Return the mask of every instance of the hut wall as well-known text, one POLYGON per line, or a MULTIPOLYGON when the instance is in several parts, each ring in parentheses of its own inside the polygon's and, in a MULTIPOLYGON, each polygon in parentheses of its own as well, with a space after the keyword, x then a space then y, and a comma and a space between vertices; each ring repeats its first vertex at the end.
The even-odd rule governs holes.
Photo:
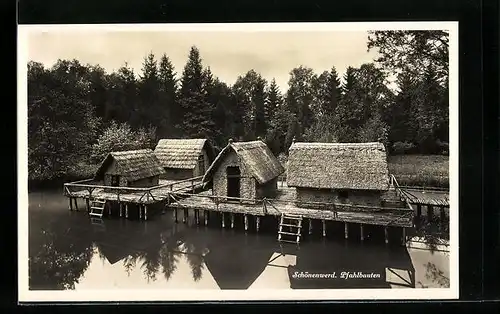
POLYGON ((257 184, 256 191, 256 195, 259 199, 264 197, 269 198, 273 198, 275 197, 277 192, 278 184, 277 185, 278 178, 275 178, 263 184, 257 184))
POLYGON ((330 203, 354 205, 375 206, 381 206, 381 191, 375 191, 353 190, 347 190, 347 198, 340 198, 338 190, 305 188, 296 188, 296 204, 303 207, 316 207, 306 204, 302 204, 302 202, 315 202, 330 203))
POLYGON ((197 161, 197 163, 194 169, 194 176, 203 176, 210 165, 210 161, 209 160, 208 155, 205 149, 203 149, 202 152, 204 163, 204 169, 200 169, 200 165, 197 161))
POLYGON ((240 182, 240 198, 255 199, 256 195, 256 186, 255 179, 249 175, 248 171, 243 164, 241 164, 238 157, 234 151, 231 151, 221 162, 218 167, 214 173, 213 180, 213 194, 216 196, 227 196, 227 167, 236 166, 240 168, 241 177, 240 182))
POLYGON ((182 180, 186 179, 193 178, 193 170, 191 169, 183 169, 169 168, 165 168, 165 174, 161 175, 162 180, 163 179, 170 180, 182 180))
POLYGON ((159 176, 153 176, 151 177, 142 179, 134 181, 129 182, 129 187, 150 187, 155 186, 159 184, 159 176))

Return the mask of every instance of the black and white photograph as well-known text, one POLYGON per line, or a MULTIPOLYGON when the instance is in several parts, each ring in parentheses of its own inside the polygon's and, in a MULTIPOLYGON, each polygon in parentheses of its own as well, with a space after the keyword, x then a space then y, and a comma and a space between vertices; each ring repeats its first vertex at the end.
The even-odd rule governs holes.
POLYGON ((18 29, 18 162, 19 301, 135 301, 458 299, 458 22, 344 23, 297 23, 62 25, 21 25, 18 29))

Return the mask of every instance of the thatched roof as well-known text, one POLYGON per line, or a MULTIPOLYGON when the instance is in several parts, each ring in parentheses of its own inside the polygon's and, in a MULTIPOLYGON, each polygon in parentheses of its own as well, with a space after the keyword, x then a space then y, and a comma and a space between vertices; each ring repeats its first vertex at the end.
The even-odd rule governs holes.
POLYGON ((157 158, 151 149, 142 149, 140 150, 113 152, 109 153, 107 157, 103 161, 98 169, 94 179, 98 180, 102 178, 106 170, 111 164, 113 160, 116 162, 117 172, 129 181, 134 181, 154 176, 160 175, 165 173, 164 169, 161 166, 157 158))
POLYGON ((187 169, 194 169, 198 161, 198 157, 202 154, 203 149, 205 149, 209 158, 210 162, 214 160, 214 152, 211 143, 205 139, 160 139, 154 151, 162 166, 166 168, 187 169))
POLYGON ((310 188, 341 189, 378 190, 387 190, 389 187, 389 176, 385 149, 383 143, 294 143, 290 148, 287 169, 287 182, 288 186, 310 188))
POLYGON ((203 183, 210 181, 215 171, 220 163, 229 152, 233 151, 237 154, 240 161, 249 171, 250 175, 256 179, 259 184, 265 183, 277 177, 285 171, 283 167, 265 143, 259 140, 258 141, 244 142, 234 142, 230 141, 228 145, 221 151, 207 171, 203 179, 203 183))

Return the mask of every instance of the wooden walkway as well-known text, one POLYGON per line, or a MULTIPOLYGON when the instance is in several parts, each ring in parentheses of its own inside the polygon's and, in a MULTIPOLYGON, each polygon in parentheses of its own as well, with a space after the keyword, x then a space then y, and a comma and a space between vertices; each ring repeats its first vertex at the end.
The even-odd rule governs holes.
POLYGON ((256 203, 251 200, 240 199, 228 202, 224 202, 213 195, 211 190, 196 194, 180 193, 176 193, 180 198, 168 205, 170 208, 177 209, 211 211, 226 213, 260 216, 280 216, 283 214, 300 215, 304 218, 352 223, 387 226, 406 227, 413 227, 413 209, 407 208, 398 208, 350 205, 343 205, 337 206, 337 210, 319 209, 311 209, 297 206, 295 202, 295 189, 280 185, 279 183, 277 197, 273 199, 266 199, 256 203))
POLYGON ((441 190, 428 190, 428 191, 420 189, 408 188, 401 188, 401 189, 407 198, 410 203, 415 205, 434 206, 442 206, 449 207, 449 192, 441 190))
POLYGON ((146 188, 117 187, 103 186, 101 182, 94 182, 91 180, 85 180, 64 184, 64 194, 70 198, 80 198, 84 199, 97 198, 107 201, 140 204, 153 204, 166 201, 170 197, 170 193, 182 192, 183 193, 187 192, 194 193, 201 189, 201 181, 202 177, 197 177, 184 180, 160 180, 159 185, 154 187, 146 188))

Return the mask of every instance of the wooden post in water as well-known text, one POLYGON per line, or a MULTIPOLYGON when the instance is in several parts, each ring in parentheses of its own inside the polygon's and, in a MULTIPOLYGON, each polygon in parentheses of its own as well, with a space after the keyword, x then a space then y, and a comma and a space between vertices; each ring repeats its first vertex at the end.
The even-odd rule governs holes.
POLYGON ((87 212, 91 211, 90 210, 90 202, 89 198, 86 198, 86 204, 87 212))
POLYGON ((113 204, 109 203, 108 206, 108 216, 111 216, 111 205, 113 204))
POLYGON ((144 220, 147 220, 147 209, 148 209, 146 204, 145 206, 144 204, 144 220))
POLYGON ((312 223, 312 219, 308 219, 309 221, 309 226, 308 231, 309 235, 312 235, 312 229, 313 231, 312 223))
POLYGON ((72 211, 73 209, 72 199, 73 198, 69 197, 69 210, 72 211))
POLYGON ((225 216, 223 211, 221 214, 221 218, 222 228, 225 228, 225 216))
POLYGON ((363 224, 360 224, 360 237, 361 241, 364 241, 364 228, 363 224))
POLYGON ((326 237, 326 222, 324 218, 322 221, 322 229, 323 237, 326 237))
POLYGON ((120 218, 123 217, 123 207, 121 202, 119 202, 119 214, 120 218))
POLYGON ((78 209, 77 198, 74 198, 75 208, 78 212, 78 209))
POLYGON ((196 225, 199 225, 199 209, 195 209, 195 213, 196 225))
POLYGON ((128 220, 129 216, 128 203, 126 203, 125 206, 125 216, 128 220))
POLYGON ((419 219, 421 216, 421 204, 417 204, 416 207, 417 212, 416 214, 419 219))
POLYGON ((349 223, 345 222, 345 239, 348 239, 348 224, 349 223))
POLYGON ((188 214, 187 209, 184 209, 183 212, 183 223, 186 223, 187 222, 188 214))
POLYGON ((206 210, 204 210, 204 218, 205 226, 209 225, 208 224, 208 211, 206 210))
POLYGON ((234 218, 234 213, 230 213, 231 227, 232 230, 234 227, 234 222, 235 216, 234 218))
POLYGON ((406 229, 404 226, 402 229, 402 245, 405 246, 406 244, 406 229))
POLYGON ((384 234, 385 240, 385 244, 388 244, 389 240, 388 232, 388 228, 386 227, 384 227, 384 234))
POLYGON ((177 208, 174 208, 174 220, 176 224, 178 221, 178 212, 177 208))
POLYGON ((429 222, 433 221, 434 210, 432 209, 434 209, 432 205, 427 205, 427 212, 428 220, 429 222))
POLYGON ((244 216, 244 226, 246 232, 248 229, 248 217, 245 213, 244 216))
POLYGON ((256 216, 256 230, 258 233, 260 226, 260 216, 256 216))

